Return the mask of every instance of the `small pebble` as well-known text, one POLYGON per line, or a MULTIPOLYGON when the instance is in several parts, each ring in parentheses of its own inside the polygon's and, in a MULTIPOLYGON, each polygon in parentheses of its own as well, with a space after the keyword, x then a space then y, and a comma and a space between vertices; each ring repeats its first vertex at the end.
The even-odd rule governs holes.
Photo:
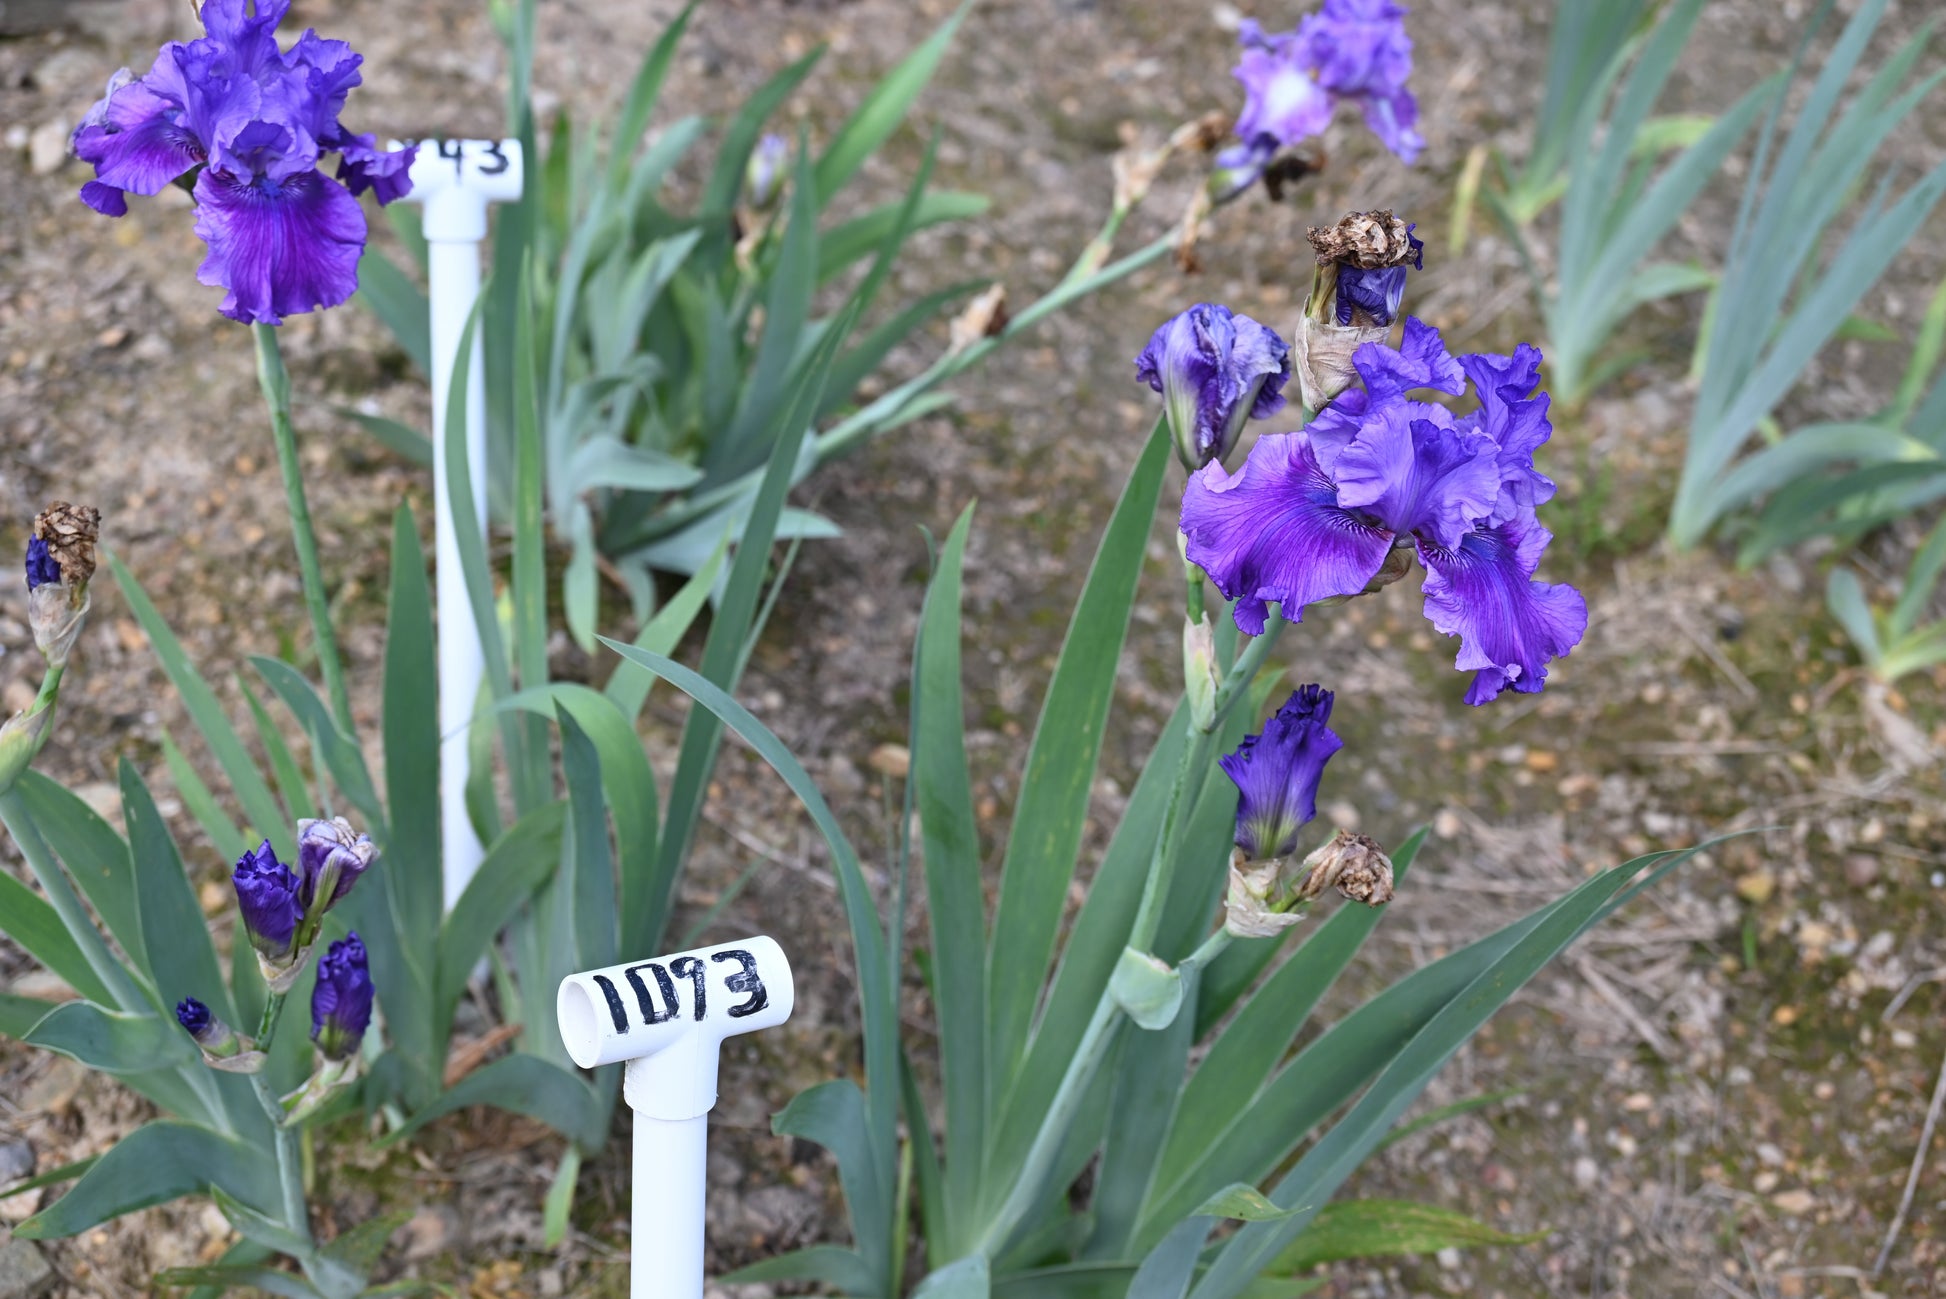
POLYGON ((65 165, 68 160, 68 142, 72 127, 66 120, 57 118, 48 121, 34 129, 27 142, 30 170, 36 175, 50 175, 65 165))
POLYGON ((36 1166, 36 1155, 33 1145, 24 1137, 2 1137, 0 1141, 0 1187, 32 1175, 36 1166))

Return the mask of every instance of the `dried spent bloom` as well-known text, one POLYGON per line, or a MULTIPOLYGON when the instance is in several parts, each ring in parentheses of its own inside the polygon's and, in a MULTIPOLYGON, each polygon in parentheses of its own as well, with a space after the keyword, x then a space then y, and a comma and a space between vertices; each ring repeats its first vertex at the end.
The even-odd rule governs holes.
POLYGON ((1294 31, 1267 34, 1255 20, 1245 20, 1238 31, 1244 52, 1233 73, 1246 89, 1246 103, 1235 128, 1239 140, 1258 148, 1266 139, 1281 147, 1324 132, 1341 100, 1360 104, 1370 127, 1385 146, 1409 164, 1415 161, 1425 142, 1416 130, 1417 104, 1406 84, 1411 72, 1411 42, 1404 29, 1405 8, 1388 0, 1325 0, 1320 12, 1307 16, 1294 31))
POLYGON ((782 191, 782 182, 789 165, 789 143, 782 135, 770 133, 764 135, 753 148, 746 165, 744 180, 744 198, 749 207, 758 211, 768 210, 782 191))
POLYGON ((1310 227, 1308 233, 1322 280, 1327 268, 1331 273, 1336 321, 1340 326, 1363 325, 1390 326, 1402 303, 1407 268, 1423 269, 1423 243, 1412 234, 1416 226, 1401 220, 1388 209, 1346 215, 1334 227, 1310 227))
POLYGON ((1135 361, 1137 378, 1161 394, 1179 459, 1192 472, 1213 461, 1222 461, 1234 448, 1247 419, 1268 417, 1285 406, 1282 390, 1291 373, 1290 348, 1276 332, 1219 304, 1197 304, 1161 325, 1135 361))
POLYGON ((1408 268, 1421 269, 1423 243, 1412 234, 1415 227, 1385 210, 1349 214, 1333 226, 1308 230, 1316 261, 1313 283, 1295 338, 1296 370, 1306 407, 1317 411, 1353 384, 1356 377, 1354 358, 1359 346, 1385 341, 1403 303, 1408 268))
POLYGON ((64 669, 91 603, 88 584, 95 571, 100 514, 96 508, 55 501, 35 517, 26 555, 29 621, 37 645, 53 673, 64 669))
POLYGON ((246 853, 237 860, 232 877, 241 917, 251 944, 265 961, 275 964, 287 961, 294 955, 294 939, 302 912, 297 875, 279 861, 267 839, 256 849, 246 853))
POLYGON ((1007 294, 1004 282, 995 282, 972 300, 950 323, 948 353, 956 355, 983 339, 995 337, 1004 331, 1010 318, 1007 306, 1007 294))
POLYGON ((1529 694, 1543 689, 1549 661, 1570 652, 1586 630, 1586 602, 1573 587, 1533 580, 1551 535, 1538 521, 1535 508, 1553 495, 1554 484, 1535 469, 1533 455, 1551 434, 1546 394, 1534 395, 1542 355, 1524 343, 1510 356, 1481 353, 1452 358, 1435 329, 1408 317, 1399 350, 1368 342, 1353 357, 1365 387, 1345 391, 1301 431, 1262 437, 1234 476, 1213 464, 1190 478, 1180 516, 1187 554, 1231 601, 1238 629, 1260 635, 1270 602, 1297 621, 1306 605, 1365 592, 1386 570, 1399 543, 1409 541, 1426 570, 1425 613, 1440 633, 1462 637, 1456 667, 1475 674, 1465 699, 1481 705, 1510 687, 1529 694), (1471 378, 1480 407, 1458 418, 1443 405, 1408 400, 1407 392, 1426 387, 1459 396, 1471 378))
POLYGON ((37 515, 33 525, 33 536, 45 544, 48 554, 58 568, 60 579, 71 589, 84 589, 94 574, 97 566, 96 547, 99 541, 100 511, 93 506, 76 506, 64 501, 55 501, 37 515))
POLYGON ((373 862, 377 849, 368 835, 356 832, 345 818, 335 817, 330 819, 299 819, 298 824, 298 896, 308 920, 320 916, 348 894, 358 879, 373 862))
POLYGON ((218 1057, 237 1056, 242 1046, 232 1029, 212 1012, 208 1006, 193 996, 180 1001, 176 1007, 176 1016, 181 1026, 207 1055, 218 1057))
POLYGON ((1298 688, 1266 722, 1260 733, 1246 736, 1234 752, 1220 759, 1220 767, 1239 789, 1234 842, 1250 862, 1286 857, 1295 850, 1298 833, 1316 814, 1316 792, 1327 762, 1344 744, 1328 725, 1334 701, 1334 693, 1312 683, 1298 688))
POLYGON ((1380 906, 1393 899, 1394 871, 1390 860, 1376 840, 1340 828, 1332 839, 1304 859, 1305 874, 1296 891, 1300 898, 1310 901, 1334 886, 1345 898, 1371 906, 1380 906))
POLYGON ((330 1060, 341 1060, 355 1053, 371 1020, 375 991, 369 972, 366 951, 356 932, 349 933, 345 939, 331 944, 326 954, 319 959, 312 1001, 312 1039, 330 1060))
POLYGON ((306 31, 285 51, 274 35, 291 4, 283 0, 205 0, 199 15, 208 33, 197 41, 165 43, 148 74, 138 79, 119 73, 72 137, 74 154, 95 167, 97 177, 82 188, 82 201, 107 216, 125 215, 127 194, 154 195, 173 183, 190 184, 197 204, 196 232, 210 249, 198 273, 202 283, 227 289, 221 312, 238 321, 276 325, 286 316, 338 305, 354 292, 368 227, 357 197, 370 189, 383 205, 406 195, 414 150, 381 152, 373 135, 350 132, 339 119, 350 91, 362 82, 361 57, 346 44, 306 31), (325 154, 339 155, 335 179, 318 170, 325 154))

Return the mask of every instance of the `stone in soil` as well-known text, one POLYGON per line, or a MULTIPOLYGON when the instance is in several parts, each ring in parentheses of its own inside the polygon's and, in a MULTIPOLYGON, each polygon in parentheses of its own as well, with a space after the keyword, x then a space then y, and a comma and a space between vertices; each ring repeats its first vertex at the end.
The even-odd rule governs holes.
POLYGON ((36 1167, 36 1156, 33 1145, 24 1137, 0 1137, 0 1187, 30 1176, 36 1167))
POLYGON ((55 1273, 32 1242, 13 1238, 9 1232, 0 1241, 0 1299, 34 1299, 47 1293, 53 1286, 55 1273))

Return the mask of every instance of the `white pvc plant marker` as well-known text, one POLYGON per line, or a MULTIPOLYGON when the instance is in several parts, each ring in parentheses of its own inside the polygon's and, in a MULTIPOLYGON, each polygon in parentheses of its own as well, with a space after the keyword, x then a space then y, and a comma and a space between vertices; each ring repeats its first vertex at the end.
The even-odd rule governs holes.
MULTIPOLYGON (((445 910, 450 911, 485 857, 466 808, 469 725, 484 675, 483 645, 463 577, 450 498, 445 434, 451 382, 465 328, 479 295, 482 281, 480 246, 487 236, 489 203, 519 201, 523 192, 523 154, 519 140, 422 140, 411 168, 408 199, 424 206, 423 227, 428 246, 434 465, 438 699, 443 896, 445 910)), ((476 516, 470 524, 483 538, 487 519, 487 463, 484 353, 481 327, 475 326, 465 402, 467 460, 476 516)))
POLYGON ((557 996, 557 1022, 568 1053, 582 1068, 626 1061, 623 1095, 634 1113, 631 1237, 631 1299, 699 1299, 703 1291, 707 1114, 716 1102, 719 1048, 724 1038, 782 1024, 792 1013, 795 989, 786 956, 776 941, 762 936, 571 976, 561 982, 557 996))

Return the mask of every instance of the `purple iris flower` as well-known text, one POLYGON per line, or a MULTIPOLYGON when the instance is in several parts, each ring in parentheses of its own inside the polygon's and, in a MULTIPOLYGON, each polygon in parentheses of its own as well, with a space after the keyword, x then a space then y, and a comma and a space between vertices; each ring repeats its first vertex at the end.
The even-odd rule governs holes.
POLYGON ((1226 457, 1233 450, 1246 419, 1268 417, 1287 404, 1280 392, 1291 375, 1290 346, 1274 331, 1219 304, 1198 304, 1161 325, 1136 360, 1137 377, 1162 395, 1179 457, 1191 471, 1226 457))
POLYGON ((198 273, 201 282, 228 290, 220 310, 235 320, 276 325, 286 316, 338 305, 353 293, 368 227, 356 198, 370 188, 382 205, 405 196, 414 151, 381 152, 372 135, 349 132, 339 119, 350 90, 361 83, 361 57, 342 41, 325 40, 308 30, 285 52, 274 36, 291 0, 235 0, 205 0, 201 8, 206 37, 163 45, 149 74, 136 80, 119 73, 73 137, 74 150, 98 175, 81 189, 82 201, 107 216, 125 215, 127 193, 150 195, 193 176, 198 211, 195 229, 210 250, 198 273), (335 181, 318 170, 322 156, 339 154, 335 181))
POLYGON ((1238 628, 1260 635, 1270 601, 1295 621, 1309 603, 1364 593, 1386 568, 1396 548, 1414 547, 1427 570, 1424 611, 1440 633, 1462 637, 1456 667, 1476 673, 1465 699, 1481 705, 1509 686, 1527 693, 1542 689, 1548 661, 1567 653, 1586 631, 1586 602, 1573 587, 1532 580, 1552 535, 1536 520, 1535 507, 1552 497, 1554 485, 1533 467, 1533 453, 1551 435, 1546 394, 1533 395, 1542 355, 1525 344, 1512 355, 1449 356, 1436 329, 1408 317, 1400 350, 1366 342, 1353 355, 1365 388, 1345 391, 1300 432, 1261 437, 1235 476, 1213 464, 1190 478, 1180 518, 1188 555, 1232 601, 1238 628), (1469 377, 1480 395, 1480 408, 1456 419, 1444 406, 1407 399, 1408 391, 1424 387, 1461 395, 1469 377))
POLYGON ((312 1000, 312 1038, 328 1058, 342 1060, 356 1051, 371 1020, 375 991, 368 969, 366 949, 355 932, 350 932, 344 940, 332 943, 317 965, 317 974, 312 1000))
POLYGON ((281 961, 291 955, 294 935, 303 910, 300 900, 298 876, 278 860, 267 839, 256 849, 238 858, 233 874, 233 882, 246 931, 253 946, 268 960, 281 961))
POLYGON ((44 585, 61 583, 63 579, 60 567, 53 557, 45 540, 37 536, 30 538, 27 545, 25 565, 28 588, 31 592, 44 585))
POLYGON ((1245 51, 1233 72, 1246 90, 1246 104, 1236 123, 1236 136, 1249 143, 1267 135, 1283 146, 1324 131, 1341 99, 1360 103, 1369 126, 1386 146, 1408 164, 1414 161, 1425 143, 1416 130, 1417 104, 1406 84, 1411 72, 1411 42, 1404 29, 1405 8, 1388 0, 1325 0, 1320 12, 1307 16, 1294 31, 1266 34, 1255 20, 1244 20, 1239 33, 1245 51))
MULTIPOLYGON (((1375 326, 1390 327, 1402 304, 1406 285, 1408 267, 1406 263, 1369 270, 1350 262, 1339 266, 1336 284, 1335 318, 1340 326, 1351 327, 1360 312, 1375 326)), ((1417 224, 1407 224, 1410 269, 1423 270, 1423 243, 1412 234, 1417 224)))
POLYGON ((1295 851, 1299 829, 1316 816, 1316 791, 1326 764, 1343 746, 1343 740, 1327 726, 1335 695, 1316 684, 1302 686, 1268 719, 1260 733, 1246 736, 1236 751, 1220 759, 1220 766, 1240 790, 1234 843, 1251 861, 1287 857, 1295 851))
POLYGON ((331 890, 317 910, 318 915, 333 906, 347 894, 375 857, 377 849, 368 835, 354 832, 349 822, 339 817, 328 819, 300 819, 298 850, 299 899, 306 913, 310 914, 323 884, 331 890))

